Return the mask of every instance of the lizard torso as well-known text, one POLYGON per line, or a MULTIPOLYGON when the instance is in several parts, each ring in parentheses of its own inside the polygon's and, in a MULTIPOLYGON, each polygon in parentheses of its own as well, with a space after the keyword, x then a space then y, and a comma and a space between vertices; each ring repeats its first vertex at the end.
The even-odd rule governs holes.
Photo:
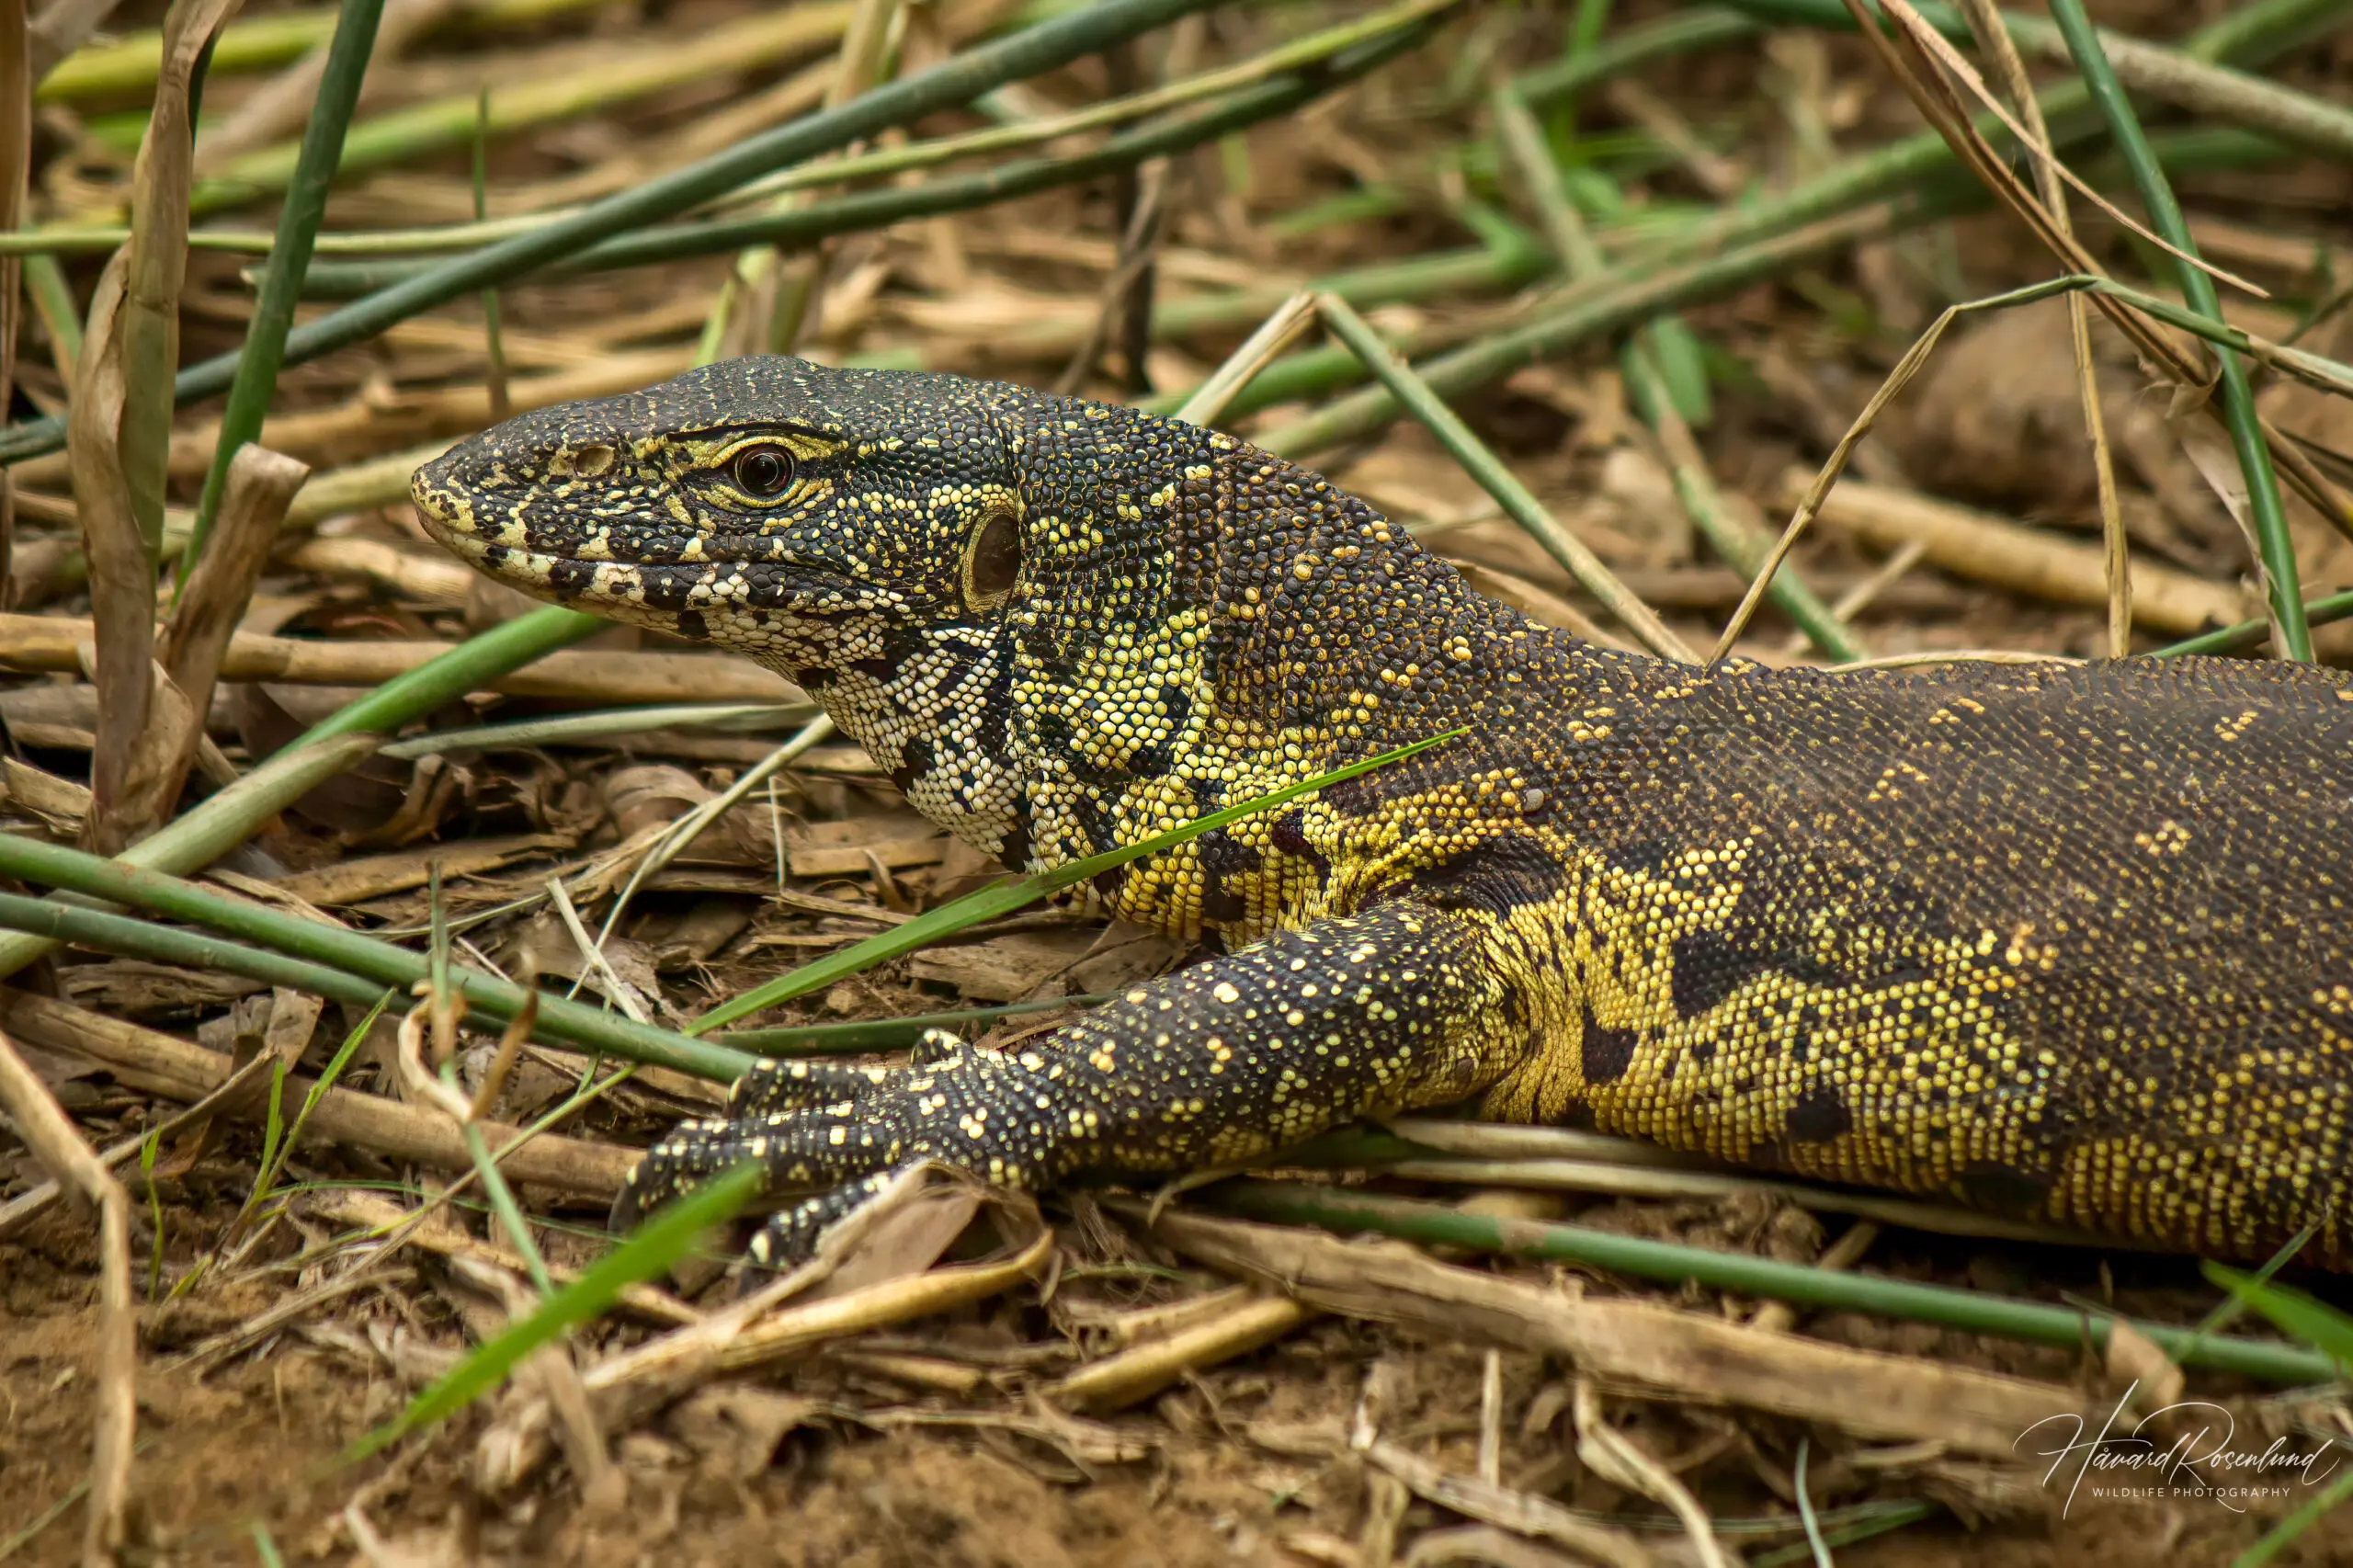
MULTIPOLYGON (((1684 665, 1595 648, 1480 597, 1397 527, 1326 482, 1217 432, 991 383, 754 359, 716 366, 647 392, 524 416, 420 471, 417 498, 450 546, 517 587, 733 648, 804 683, 929 816, 1017 869, 1059 865, 1434 733, 1454 740, 1108 874, 1094 892, 1113 914, 1235 949, 1160 999, 1130 998, 1164 1078, 1139 1067, 1120 1019, 1095 1025, 1107 1106, 1158 1098, 1128 1142, 1086 1129, 1102 1163, 1137 1168, 1249 1154, 1347 1118, 1474 1095, 1496 1117, 1589 1123, 1752 1165, 1914 1191, 2220 1254, 2258 1253, 2316 1223, 2316 1257, 2352 1262, 2342 1221, 2353 1092, 2353 932, 2337 851, 2353 839, 2353 686, 2313 666, 2190 659, 1852 672, 1684 665), (1152 1033, 1150 1015, 1279 979, 1208 976, 1279 950, 1298 996, 1194 1025, 1210 1065, 1177 1064, 1193 1038, 1152 1033), (1430 973, 1369 966, 1442 927, 1430 973), (1382 1001, 1421 987, 1441 996, 1418 1023, 1382 1001), (1193 1073, 1225 1076, 1232 1102, 1186 1098, 1193 1073), (1370 933, 1352 960, 1314 946, 1321 931, 1370 933), (1347 978, 1358 1013, 1313 1006, 1347 978)), ((996 1174, 1037 1181, 1086 1160, 1024 1152, 996 1174)))

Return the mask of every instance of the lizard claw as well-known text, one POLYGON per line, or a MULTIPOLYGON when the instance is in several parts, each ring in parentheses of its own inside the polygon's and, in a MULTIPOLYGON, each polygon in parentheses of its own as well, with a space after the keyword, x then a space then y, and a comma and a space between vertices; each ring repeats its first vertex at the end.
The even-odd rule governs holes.
POLYGON ((1050 1116, 1063 1082, 1054 1058, 1030 1051, 1011 1055, 972 1051, 952 1036, 931 1030, 904 1068, 849 1067, 800 1061, 763 1062, 740 1080, 722 1116, 685 1121, 653 1146, 629 1177, 611 1212, 618 1230, 721 1172, 749 1160, 762 1167, 768 1194, 812 1194, 774 1215, 751 1243, 750 1258, 761 1267, 787 1267, 809 1256, 822 1231, 888 1187, 904 1169, 927 1161, 966 1171, 999 1186, 1033 1190, 1069 1167, 1068 1154, 1083 1133, 1083 1118, 1050 1116))

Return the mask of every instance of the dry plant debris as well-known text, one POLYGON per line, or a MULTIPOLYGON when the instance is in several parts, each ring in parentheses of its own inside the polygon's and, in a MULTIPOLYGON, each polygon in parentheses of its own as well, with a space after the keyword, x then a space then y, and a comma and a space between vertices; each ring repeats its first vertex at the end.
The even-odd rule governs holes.
MULTIPOLYGON (((2353 8, 2336 0, 2092 6, 2186 216, 2162 234, 2076 92, 2063 27, 2013 18, 2017 51, 1984 51, 1991 8, 1914 9, 1875 47, 1843 3, 1160 6, 1165 26, 860 129, 770 173, 670 199, 671 176, 979 59, 1074 7, 977 0, 757 6, 742 0, 419 0, 236 9, 191 83, 222 4, 52 4, 0 17, 12 241, 1 264, 0 814, 18 839, 129 852, 244 907, 404 944, 666 1029, 991 881, 772 675, 621 629, 554 628, 432 550, 404 504, 407 472, 502 412, 640 387, 713 353, 785 345, 818 359, 963 371, 1152 403, 1313 458, 1527 614, 1616 645, 1820 662, 2092 655, 2192 639, 2267 655, 2279 545, 2225 427, 2236 397, 2172 301, 2185 242, 2217 270, 2321 658, 2351 656, 2353 387, 2353 8), (652 215, 313 349, 356 298, 631 199, 652 215), (1316 325, 1409 358, 1460 417, 1441 446, 1316 325), (171 367, 204 368, 292 324, 285 364, 252 395, 171 403, 171 367), (304 135, 330 102, 357 103, 331 187, 297 175, 304 135), (2072 273, 2106 283, 1938 322, 1944 312, 2072 273), (281 221, 317 243, 305 277, 268 281, 281 221), (1757 570, 1795 513, 1773 589, 1757 570), (2018 129, 2056 153, 2004 161, 2018 129), (373 47, 328 44, 364 13, 373 47)), ((602 1213, 638 1145, 715 1099, 710 1080, 617 1057, 361 983, 316 994, 196 945, 149 953, 0 937, 0 1562, 771 1562, 818 1564, 2202 1563, 2353 1561, 2353 1511, 2282 1525, 2324 1494, 2353 1422, 2342 1381, 2288 1390, 2176 1361, 2163 1325, 2199 1325, 2218 1297, 2192 1265, 1729 1176, 1618 1143, 1427 1124, 1320 1152, 1325 1178, 1427 1197, 1512 1232, 1567 1221, 1607 1236, 2130 1318, 2098 1352, 1708 1285, 1221 1217, 1214 1194, 1064 1194, 1040 1212, 945 1182, 895 1192, 800 1272, 737 1295, 718 1252, 697 1248, 446 1421, 353 1466, 323 1463, 599 1268, 602 1213), (2241 1497, 2218 1463, 2114 1496, 2052 1437, 2113 1420, 2196 1449, 2226 1418, 2231 1449, 2321 1455, 2241 1497)), ((890 1055, 932 1014, 1007 1044, 1189 954, 1040 903, 767 1008, 735 1046, 890 1055)))

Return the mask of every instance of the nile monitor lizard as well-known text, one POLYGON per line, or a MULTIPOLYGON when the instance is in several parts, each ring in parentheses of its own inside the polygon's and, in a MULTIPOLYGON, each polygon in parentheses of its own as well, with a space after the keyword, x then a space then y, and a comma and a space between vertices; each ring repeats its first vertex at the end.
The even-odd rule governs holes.
POLYGON ((726 1118, 684 1124, 642 1163, 624 1215, 745 1157, 809 1199, 769 1221, 755 1256, 792 1254, 895 1171, 928 1158, 1032 1190, 1080 1171, 1166 1172, 1242 1161, 1356 1119, 1471 1099, 1490 1119, 1590 1124, 1768 1169, 1920 1193, 2215 1255, 2257 1256, 2315 1225, 2314 1260, 2353 1266, 2347 1142, 2353 1111, 2353 684, 2314 666, 2197 659, 1854 672, 1683 665, 1594 647, 1483 597, 1363 501, 1224 434, 1006 385, 765 358, 720 363, 646 392, 529 414, 465 442, 416 474, 414 494, 445 544, 523 591, 733 650, 801 682, 926 815, 1011 868, 1053 867, 1408 742, 1461 728, 1455 740, 1103 876, 1094 893, 1115 915, 1226 950, 1103 1005, 1043 1044, 999 1054, 938 1037, 903 1071, 767 1062, 738 1084, 726 1118))

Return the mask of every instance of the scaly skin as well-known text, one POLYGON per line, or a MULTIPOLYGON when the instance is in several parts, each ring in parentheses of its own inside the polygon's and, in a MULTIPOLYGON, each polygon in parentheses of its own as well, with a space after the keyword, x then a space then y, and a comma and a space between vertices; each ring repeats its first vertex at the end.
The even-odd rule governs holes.
POLYGON ((1473 1098, 1491 1118, 1590 1124, 1772 1170, 1903 1190, 2222 1256, 2263 1256, 2313 1224, 2312 1260, 2344 1267, 2353 1051, 2353 686, 2325 668, 2199 659, 1834 674, 1732 663, 1702 670, 1596 649, 1482 597, 1359 499, 1222 434, 999 384, 766 358, 717 364, 644 392, 528 414, 421 469, 413 489, 438 538, 484 572, 533 595, 730 648, 801 682, 931 818, 1012 868, 1050 868, 1458 725, 1463 737, 1103 878, 1095 896, 1120 917, 1223 943, 1225 955, 1129 992, 1040 1045, 1008 1056, 934 1040, 901 1072, 773 1062, 743 1081, 724 1119, 685 1124, 652 1150, 620 1206, 625 1216, 746 1156, 811 1199, 772 1220, 754 1254, 779 1260, 895 1172, 927 1157, 1033 1190, 1083 1169, 1162 1173, 1248 1158, 1357 1119, 1473 1098))

